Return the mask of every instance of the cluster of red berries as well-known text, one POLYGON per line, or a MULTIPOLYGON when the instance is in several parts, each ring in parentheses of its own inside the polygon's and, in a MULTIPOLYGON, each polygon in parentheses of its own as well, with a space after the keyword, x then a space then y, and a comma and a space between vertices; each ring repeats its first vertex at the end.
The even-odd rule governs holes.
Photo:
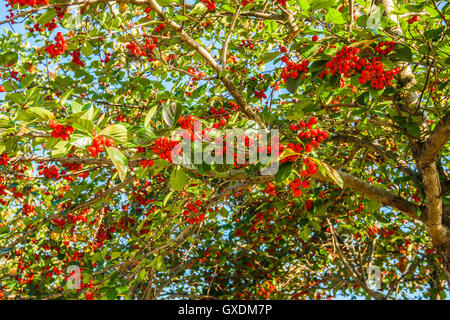
POLYGON ((267 97, 264 91, 264 89, 259 89, 261 90, 254 90, 254 94, 257 98, 262 99, 267 99, 267 97))
POLYGON ((154 31, 155 33, 159 33, 165 30, 166 28, 165 24, 162 23, 160 24, 156 27, 154 31))
POLYGON ((88 150, 92 158, 93 157, 97 157, 98 155, 99 154, 103 152, 105 148, 105 145, 110 148, 114 143, 114 141, 110 138, 106 138, 102 135, 97 135, 93 140, 92 144, 88 147, 88 150))
POLYGON ((250 2, 254 2, 254 0, 242 0, 241 4, 244 6, 247 6, 250 2))
POLYGON ((172 156, 172 152, 173 148, 180 142, 171 140, 166 137, 162 137, 155 140, 154 144, 150 146, 150 149, 156 154, 158 154, 161 159, 170 161, 171 162, 173 161, 172 156))
POLYGON ((254 48, 254 44, 252 40, 241 40, 241 45, 239 46, 243 47, 247 47, 251 50, 255 49, 254 48))
MULTIPOLYGON (((311 129, 313 125, 317 124, 317 119, 312 116, 308 122, 300 121, 299 123, 290 125, 290 130, 298 133, 298 138, 303 141, 297 144, 291 143, 286 144, 288 148, 298 153, 304 150, 309 153, 319 146, 319 143, 326 139, 330 135, 326 131, 319 129, 311 129), (298 131, 303 130, 305 131, 298 132, 298 131)), ((281 162, 292 162, 298 159, 301 155, 292 155, 282 159, 281 162)))
POLYGON ((194 68, 190 68, 189 67, 188 72, 193 75, 195 76, 191 79, 194 81, 198 81, 205 77, 205 73, 203 71, 199 71, 198 74, 194 68))
POLYGON ((185 220, 191 224, 198 223, 202 221, 205 217, 203 213, 193 218, 189 217, 189 216, 193 214, 197 214, 199 211, 199 207, 201 207, 202 203, 200 200, 197 200, 193 203, 187 203, 186 208, 183 212, 184 217, 185 215, 185 220))
POLYGON ((302 193, 302 188, 306 189, 310 187, 310 183, 308 180, 304 180, 302 181, 298 179, 294 179, 289 185, 289 186, 293 193, 294 197, 299 197, 302 193))
POLYGON ((54 58, 64 53, 67 49, 67 45, 66 40, 62 34, 61 32, 58 32, 55 38, 55 44, 51 44, 46 47, 46 52, 49 53, 52 58, 54 58))
POLYGON ((385 88, 391 85, 391 82, 397 73, 398 74, 401 70, 397 67, 389 71, 385 71, 382 63, 379 57, 376 58, 373 58, 370 64, 366 64, 366 69, 361 72, 361 75, 358 81, 361 84, 365 84, 366 82, 370 82, 371 86, 376 89, 380 90, 385 88))
POLYGON ((411 197, 413 201, 415 201, 417 203, 421 202, 422 199, 421 198, 419 194, 413 194, 415 195, 411 195, 413 196, 411 197))
POLYGON ((45 164, 40 164, 38 167, 39 172, 38 170, 39 175, 45 176, 46 178, 50 179, 54 178, 55 179, 59 179, 60 177, 59 168, 54 165, 53 165, 50 167, 49 167, 45 164))
POLYGON ((313 200, 309 199, 307 200, 306 200, 305 204, 305 208, 307 211, 311 209, 313 204, 313 200))
POLYGON ((72 58, 71 62, 75 64, 76 65, 81 65, 79 66, 83 67, 85 66, 84 62, 80 59, 81 54, 80 50, 74 50, 76 51, 72 51, 70 54, 72 58))
POLYGON ((417 19, 419 18, 418 15, 415 15, 413 16, 409 19, 408 20, 408 24, 411 24, 419 20, 417 19))
POLYGON ((326 62, 326 69, 319 74, 320 79, 329 73, 333 74, 341 74, 343 78, 348 78, 357 72, 362 73, 358 80, 360 84, 364 84, 369 81, 371 86, 376 89, 383 89, 390 86, 392 80, 396 74, 400 72, 399 68, 396 68, 390 71, 385 71, 380 57, 376 57, 369 60, 359 57, 360 49, 355 47, 344 47, 338 51, 331 61, 326 62))
POLYGON ((111 59, 111 53, 109 52, 105 52, 105 58, 100 60, 102 61, 101 62, 105 63, 105 64, 109 62, 111 59))
POLYGON ((210 110, 213 116, 214 119, 215 117, 218 121, 213 124, 213 128, 218 129, 226 125, 226 121, 230 118, 230 114, 229 113, 225 108, 221 107, 218 110, 214 107, 212 107, 211 110, 210 110))
MULTIPOLYGON (((29 32, 31 32, 31 33, 35 31, 40 32, 44 32, 46 28, 50 33, 58 27, 58 25, 56 22, 56 18, 53 18, 52 21, 48 22, 44 24, 44 29, 41 28, 39 24, 34 24, 34 26, 30 28, 29 27, 29 32)), ((64 12, 61 14, 64 15, 64 12)), ((59 20, 61 20, 60 18, 59 20)))
POLYGON ((301 171, 301 176, 306 177, 308 177, 317 173, 317 165, 315 161, 310 158, 305 158, 304 162, 305 166, 309 169, 301 171))
POLYGON ((168 54, 166 58, 166 62, 171 63, 169 64, 174 65, 175 61, 176 61, 177 55, 173 54, 168 54))
POLYGON ((240 109, 238 105, 232 101, 229 101, 228 103, 231 108, 232 111, 236 111, 240 109))
POLYGON ((138 146, 137 149, 136 153, 145 153, 146 152, 146 148, 144 147, 138 146))
MULTIPOLYGON (((82 165, 77 163, 63 163, 62 166, 68 171, 78 171, 82 169, 82 165)), ((69 154, 68 157, 73 157, 73 155, 71 154, 69 154)))
POLYGON ((390 238, 392 235, 396 233, 397 232, 393 229, 391 229, 387 230, 386 227, 383 227, 379 229, 375 226, 373 226, 368 228, 368 233, 370 236, 374 236, 377 234, 378 234, 382 237, 386 238, 390 238))
POLYGON ((35 7, 38 6, 44 5, 49 3, 49 0, 7 0, 9 5, 12 7, 16 5, 17 4, 22 7, 27 6, 35 7))
MULTIPOLYGON (((45 30, 41 28, 39 24, 34 24, 34 26, 29 28, 29 32, 32 33, 36 31, 38 32, 42 32, 45 30)), ((48 29, 50 32, 54 30, 53 25, 54 24, 50 24, 48 22, 45 26, 46 28, 48 23, 49 24, 48 29)))
POLYGON ((392 51, 397 44, 395 41, 382 41, 375 47, 375 51, 379 54, 384 55, 386 55, 392 51))
POLYGON ((304 128, 308 128, 308 131, 302 131, 298 133, 298 138, 304 142, 309 140, 309 142, 305 144, 305 151, 310 152, 319 146, 319 143, 328 138, 329 134, 325 131, 321 129, 311 129, 311 127, 317 123, 317 119, 315 117, 311 117, 308 123, 301 121, 296 125, 291 125, 290 128, 293 131, 298 131, 304 128))
POLYGON ((265 194, 273 196, 276 196, 276 187, 274 183, 270 182, 269 181, 266 185, 265 189, 263 191, 265 194))
POLYGON ((345 77, 349 77, 356 71, 360 71, 364 68, 360 64, 361 58, 357 55, 360 53, 360 49, 355 47, 344 47, 336 53, 332 60, 326 63, 326 69, 318 76, 327 75, 328 73, 335 74, 341 74, 345 77))
POLYGON ((200 0, 201 2, 205 4, 208 10, 212 11, 216 9, 216 5, 215 1, 207 0, 200 0))
MULTIPOLYGON (((60 173, 62 174, 66 174, 66 172, 74 172, 79 171, 83 169, 83 167, 81 164, 73 163, 63 163, 62 166, 63 168, 60 173)), ((89 176, 89 172, 85 171, 87 172, 82 172, 77 175, 79 177, 84 179, 88 177, 89 176)), ((71 176, 67 176, 63 178, 68 181, 74 181, 75 179, 71 176)), ((74 155, 69 153, 68 156, 69 158, 74 157, 72 156, 74 155)))
POLYGON ((287 2, 287 0, 276 0, 277 3, 283 6, 286 6, 287 2))
POLYGON ((154 162, 152 159, 143 159, 139 161, 139 166, 144 168, 153 166, 154 162))
POLYGON ((9 162, 10 158, 8 158, 6 153, 4 152, 3 152, 0 157, 0 165, 7 166, 8 164, 8 160, 9 162))
POLYGON ((108 228, 102 224, 97 233, 97 235, 94 242, 93 249, 95 252, 99 247, 103 247, 104 245, 104 241, 110 239, 111 237, 111 233, 113 233, 109 231, 115 231, 113 226, 112 226, 108 228))
MULTIPOLYGON (((56 18, 53 18, 52 20, 44 24, 44 29, 46 28, 50 33, 58 27, 58 25, 56 22, 56 18)), ((55 9, 57 13, 57 17, 60 22, 64 17, 64 16, 67 11, 67 9, 66 9, 55 7, 55 9)), ((39 32, 43 32, 44 30, 38 25, 40 24, 34 24, 33 28, 30 28, 29 31, 32 32, 36 31, 39 32)))
POLYGON ((131 55, 140 56, 145 56, 145 52, 143 52, 139 46, 134 42, 131 42, 127 44, 126 47, 131 55))
POLYGON ((184 117, 183 115, 179 117, 178 122, 180 125, 182 129, 193 130, 194 123, 195 121, 195 117, 191 115, 189 115, 186 117, 184 117))
POLYGON ((311 129, 313 125, 317 124, 318 123, 317 118, 313 117, 311 117, 308 122, 301 121, 296 124, 291 124, 289 127, 291 131, 298 131, 305 128, 307 129, 311 129))
POLYGON ((51 120, 49 124, 49 127, 53 130, 51 134, 53 138, 60 138, 63 140, 68 140, 73 132, 74 132, 74 128, 71 126, 65 126, 61 124, 58 124, 56 120, 51 120))
POLYGON ((29 215, 34 213, 35 211, 35 207, 36 206, 32 205, 25 203, 22 208, 22 214, 26 216, 30 216, 29 215))
MULTIPOLYGON (((288 79, 297 79, 300 73, 308 73, 309 71, 308 64, 309 66, 309 60, 306 59, 298 63, 295 63, 289 60, 288 56, 283 56, 281 60, 287 65, 283 68, 281 76, 285 83, 286 83, 288 79)), ((304 79, 305 75, 303 75, 304 79)))
POLYGON ((144 34, 145 39, 145 43, 141 47, 137 44, 135 42, 131 42, 128 44, 126 46, 130 54, 139 57, 145 56, 149 57, 150 61, 154 60, 152 51, 157 48, 157 43, 158 45, 159 41, 157 38, 144 34))

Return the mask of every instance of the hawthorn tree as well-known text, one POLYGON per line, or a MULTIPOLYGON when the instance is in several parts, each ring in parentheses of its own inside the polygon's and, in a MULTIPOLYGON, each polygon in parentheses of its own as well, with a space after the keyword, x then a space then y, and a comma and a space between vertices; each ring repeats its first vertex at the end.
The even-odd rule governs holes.
MULTIPOLYGON (((5 14, 0 41, 1 102, 0 123, 0 299, 301 299, 364 297, 370 299, 447 299, 450 281, 450 182, 448 177, 450 124, 448 67, 450 60, 449 31, 450 6, 446 1, 278 0, 115 0, 3 0, 5 14), (206 148, 213 133, 229 129, 279 131, 270 138, 280 146, 278 152, 264 146, 263 152, 276 158, 272 162, 240 163, 231 145, 224 145, 223 152, 234 157, 234 163, 202 162, 190 165, 174 161, 174 149, 180 142, 172 133, 182 128, 199 148, 206 148), (279 169, 271 175, 260 174, 262 169, 276 163, 279 169)), ((258 141, 245 133, 238 138, 248 146, 258 141)))

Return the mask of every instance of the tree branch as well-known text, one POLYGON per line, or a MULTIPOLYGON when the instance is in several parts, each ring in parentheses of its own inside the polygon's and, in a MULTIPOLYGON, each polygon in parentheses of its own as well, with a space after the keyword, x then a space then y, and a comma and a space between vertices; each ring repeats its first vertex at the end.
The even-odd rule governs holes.
POLYGON ((158 16, 177 33, 184 42, 190 46, 202 56, 208 64, 217 74, 222 83, 223 83, 230 94, 231 94, 238 104, 241 110, 249 119, 253 120, 258 123, 263 127, 264 127, 260 121, 259 117, 253 112, 247 103, 238 90, 234 85, 227 75, 220 76, 222 69, 212 56, 201 44, 197 42, 193 39, 184 31, 183 27, 179 25, 174 21, 168 18, 164 13, 160 5, 154 0, 148 0, 148 4, 153 8, 158 16))
POLYGON ((434 130, 423 144, 418 158, 419 165, 424 165, 432 163, 436 158, 437 155, 445 144, 450 138, 450 111, 442 118, 436 126, 434 130))
MULTIPOLYGON (((388 206, 400 211, 416 221, 425 222, 424 216, 419 216, 420 207, 410 202, 383 189, 379 188, 360 179, 342 171, 336 171, 344 182, 344 187, 349 188, 358 193, 363 195, 369 199, 377 201, 386 206, 388 206)), ((324 176, 318 171, 313 177, 321 181, 334 182, 329 176, 324 176)))

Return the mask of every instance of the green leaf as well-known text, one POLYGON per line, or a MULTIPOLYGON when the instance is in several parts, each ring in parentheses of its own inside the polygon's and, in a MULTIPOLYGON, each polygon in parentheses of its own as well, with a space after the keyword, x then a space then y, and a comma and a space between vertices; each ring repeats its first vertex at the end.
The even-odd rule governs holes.
MULTIPOLYGON (((71 142, 71 146, 72 145, 78 148, 84 148, 92 144, 92 137, 80 136, 81 137, 77 138, 71 142)), ((72 137, 74 138, 75 136, 73 135, 72 137)))
POLYGON ((181 15, 176 15, 174 18, 174 20, 181 21, 186 21, 190 19, 185 16, 181 15))
POLYGON ((124 154, 118 149, 115 147, 106 147, 106 151, 107 151, 109 157, 117 170, 119 176, 122 182, 124 181, 128 170, 128 161, 124 154))
POLYGON ((0 234, 8 233, 10 230, 9 226, 7 225, 3 225, 5 226, 0 227, 0 234))
POLYGON ((163 201, 163 206, 164 208, 167 204, 167 203, 170 199, 174 193, 174 191, 170 191, 172 192, 169 192, 166 196, 163 201))
POLYGON ((49 22, 54 18, 55 18, 57 14, 55 10, 51 9, 49 10, 48 10, 37 18, 36 20, 36 24, 40 24, 41 25, 45 24, 49 22))
POLYGON ((82 111, 83 105, 75 101, 71 101, 71 108, 74 113, 78 113, 82 111))
POLYGON ((322 9, 327 9, 334 6, 336 2, 335 0, 316 0, 311 2, 311 9, 315 11, 315 10, 322 9))
POLYGON ((157 0, 158 4, 161 6, 166 6, 172 3, 179 3, 179 1, 177 0, 157 0))
POLYGON ((5 52, 7 53, 3 53, 0 57, 0 64, 2 64, 9 67, 14 66, 18 61, 18 54, 14 52, 5 52))
POLYGON ((412 53, 411 49, 407 46, 400 44, 398 44, 394 49, 392 54, 391 55, 392 58, 402 60, 400 61, 412 62, 412 53))
POLYGON ((306 11, 308 11, 310 8, 310 3, 309 5, 308 1, 302 0, 298 0, 296 1, 299 6, 300 6, 301 10, 306 11))
POLYGON ((368 92, 364 92, 358 96, 356 100, 358 104, 365 106, 367 106, 370 98, 370 94, 368 92))
POLYGON ((235 9, 230 6, 226 4, 222 5, 222 10, 223 10, 230 13, 234 13, 235 11, 235 9))
POLYGON ((282 152, 279 156, 279 160, 281 160, 287 157, 293 156, 295 155, 299 155, 299 153, 298 153, 293 150, 289 148, 284 148, 282 152))
POLYGON ((148 127, 149 124, 152 118, 156 112, 158 108, 158 106, 155 106, 153 107, 148 111, 144 120, 144 126, 147 127, 148 127))
POLYGON ((293 164, 291 163, 283 163, 285 164, 281 164, 278 171, 275 175, 275 182, 281 183, 282 182, 286 181, 286 179, 288 179, 291 174, 293 170, 293 164))
POLYGON ((371 212, 377 211, 381 206, 382 206, 380 202, 373 200, 369 200, 367 204, 367 210, 371 212))
POLYGON ((164 108, 162 112, 162 116, 164 121, 167 125, 174 128, 180 116, 182 111, 182 107, 179 103, 175 102, 172 102, 172 103, 164 108))
POLYGON ((143 128, 137 131, 135 135, 134 142, 139 145, 144 147, 150 145, 156 138, 156 136, 151 129, 152 128, 147 127, 145 128, 143 128))
POLYGON ((51 153, 52 157, 58 157, 66 155, 68 153, 72 146, 71 145, 68 141, 59 140, 53 148, 52 147, 51 153))
POLYGON ((109 290, 106 295, 106 298, 109 300, 116 300, 117 298, 118 292, 117 288, 114 287, 110 289, 109 290))
POLYGON ((327 23, 339 24, 343 24, 347 22, 346 21, 343 17, 343 16, 337 9, 331 8, 329 8, 327 13, 325 17, 327 23))
POLYGON ((314 72, 322 71, 325 67, 326 63, 330 60, 317 60, 319 61, 315 61, 310 65, 309 69, 311 73, 316 73, 314 72))
POLYGON ((28 87, 31 83, 35 77, 35 75, 33 74, 32 74, 25 76, 20 82, 20 83, 23 89, 24 88, 28 88, 28 87))
POLYGON ((161 271, 165 269, 164 261, 162 256, 158 256, 149 264, 157 271, 161 271))
POLYGON ((28 113, 35 116, 35 118, 36 118, 43 121, 50 121, 54 119, 55 119, 55 117, 53 113, 43 108, 37 107, 31 107, 26 110, 27 114, 28 113))
POLYGON ((125 143, 127 140, 127 130, 123 125, 119 124, 114 124, 108 126, 101 131, 100 134, 110 138, 114 140, 117 143, 125 143))
POLYGON ((81 52, 82 52, 84 56, 88 57, 93 54, 93 50, 92 45, 88 42, 90 41, 86 41, 82 44, 81 48, 81 52))
POLYGON ((326 175, 330 177, 340 188, 343 188, 344 187, 344 183, 338 171, 333 168, 327 164, 317 159, 312 158, 318 165, 318 167, 321 172, 325 171, 326 175), (322 170, 320 169, 323 168, 322 170))
POLYGON ((309 228, 308 226, 305 226, 300 233, 300 235, 299 235, 302 240, 305 241, 309 240, 310 236, 311 236, 312 232, 309 228))
POLYGON ((273 60, 280 55, 280 52, 267 52, 261 59, 261 61, 265 64, 273 60))
POLYGON ((70 122, 74 128, 87 133, 91 136, 94 129, 94 125, 92 120, 90 120, 82 118, 77 118, 73 117, 73 118, 66 119, 66 121, 70 122))
POLYGON ((286 83, 286 87, 288 91, 292 94, 295 94, 299 86, 300 82, 300 76, 296 79, 289 78, 286 83))
POLYGON ((181 166, 177 166, 172 170, 169 181, 170 184, 174 190, 179 191, 183 189, 187 182, 187 178, 186 174, 184 170, 181 166))
POLYGON ((121 252, 119 251, 115 251, 111 253, 111 260, 113 260, 121 256, 121 252))
POLYGON ((199 2, 195 5, 195 6, 189 13, 189 15, 200 15, 204 14, 207 10, 207 8, 203 3, 199 2))
POLYGON ((412 122, 408 122, 406 125, 406 129, 409 134, 414 137, 418 137, 420 134, 420 128, 418 124, 412 122))

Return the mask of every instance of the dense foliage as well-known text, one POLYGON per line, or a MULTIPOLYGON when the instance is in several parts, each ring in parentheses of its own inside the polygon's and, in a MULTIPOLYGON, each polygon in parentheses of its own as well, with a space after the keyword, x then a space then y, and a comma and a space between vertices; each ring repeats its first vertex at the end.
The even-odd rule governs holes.
POLYGON ((450 6, 446 1, 278 0, 115 0, 3 0, 4 30, 0 35, 0 299, 163 299, 178 298, 209 299, 313 299, 355 297, 380 299, 449 298, 450 270, 450 183, 448 179, 450 123, 448 66, 450 62, 449 28, 450 6), (247 130, 237 139, 250 146, 260 141, 249 132, 279 130, 269 138, 281 144, 278 150, 263 146, 262 153, 280 156, 271 161, 242 162, 228 144, 214 154, 230 154, 235 163, 178 163, 174 157, 180 138, 172 134, 182 129, 189 142, 204 150, 219 133, 231 129, 247 130), (260 173, 275 161, 279 168, 272 176, 260 173), (372 270, 379 271, 379 279, 372 278, 372 270))

